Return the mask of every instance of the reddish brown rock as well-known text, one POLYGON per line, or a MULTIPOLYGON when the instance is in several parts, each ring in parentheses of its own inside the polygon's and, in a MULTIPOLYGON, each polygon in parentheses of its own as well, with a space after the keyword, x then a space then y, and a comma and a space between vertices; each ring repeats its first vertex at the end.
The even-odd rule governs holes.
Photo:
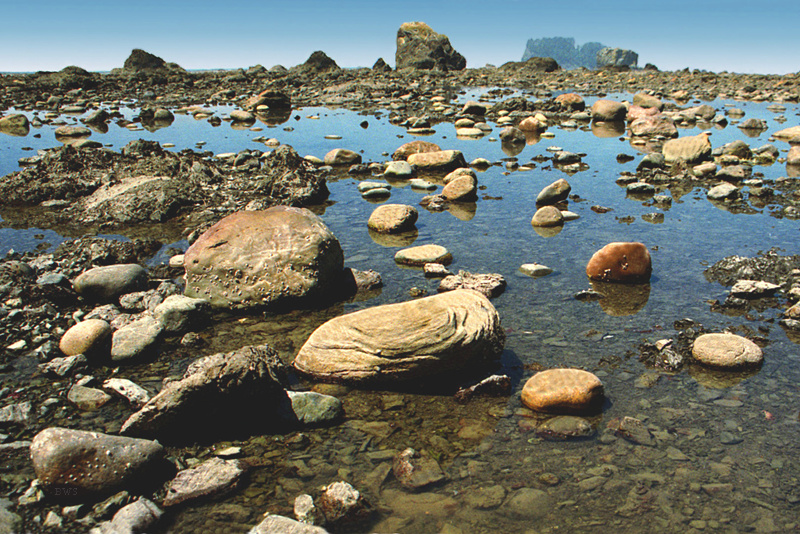
POLYGON ((540 123, 540 121, 533 117, 528 117, 519 122, 518 128, 524 132, 539 132, 545 130, 545 126, 540 123))
POLYGON ((620 282, 648 282, 652 271, 651 258, 647 247, 641 243, 633 242, 615 242, 607 245, 594 254, 589 261, 586 268, 587 276, 593 280, 620 282))
POLYGON ((595 412, 601 409, 604 398, 603 385, 599 378, 590 372, 578 369, 551 369, 538 373, 529 379, 523 387, 522 396, 522 401, 525 406, 537 412, 578 414, 595 412))
POLYGON ((639 118, 656 115, 660 113, 657 108, 648 108, 642 107, 638 105, 633 105, 629 107, 626 118, 630 122, 639 118))
POLYGON ((403 144, 392 155, 392 160, 407 160, 410 155, 414 154, 432 152, 438 152, 442 150, 438 145, 426 141, 418 140, 403 144))

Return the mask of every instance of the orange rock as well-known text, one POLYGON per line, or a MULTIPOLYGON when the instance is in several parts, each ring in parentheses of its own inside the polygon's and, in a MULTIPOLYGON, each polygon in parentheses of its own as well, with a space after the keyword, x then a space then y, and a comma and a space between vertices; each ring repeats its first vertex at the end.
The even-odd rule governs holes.
POLYGON ((441 148, 437 145, 433 143, 425 141, 418 140, 403 144, 392 155, 392 160, 406 160, 412 154, 430 152, 436 152, 441 151, 441 148))
POLYGON ((607 245, 595 253, 589 261, 586 268, 587 276, 594 280, 621 282, 644 282, 649 281, 652 270, 651 259, 648 249, 644 244, 635 242, 614 242, 607 245))
POLYGON ((527 381, 522 390, 522 401, 525 406, 537 412, 578 414, 598 411, 602 406, 604 395, 602 382, 592 373, 578 369, 550 369, 536 374, 527 381))

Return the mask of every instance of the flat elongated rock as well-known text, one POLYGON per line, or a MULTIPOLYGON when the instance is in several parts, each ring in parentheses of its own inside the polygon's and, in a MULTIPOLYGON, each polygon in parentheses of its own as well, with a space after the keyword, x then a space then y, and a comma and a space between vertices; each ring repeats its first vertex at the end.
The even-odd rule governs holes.
POLYGON ((722 368, 737 368, 760 365, 763 360, 763 352, 755 343, 744 337, 728 333, 712 333, 699 336, 694 342, 692 349, 692 354, 696 360, 705 365, 722 368))
POLYGON ((380 306, 337 317, 323 324, 312 334, 296 356, 293 365, 299 371, 320 380, 356 383, 401 381, 428 377, 455 370, 466 371, 493 361, 502 350, 505 338, 497 312, 486 297, 470 290, 458 290, 403 303, 380 306))
POLYGON ((92 411, 97 410, 109 402, 111 398, 108 394, 98 389, 83 386, 75 384, 68 392, 67 399, 81 410, 88 411, 92 411))
POLYGON ((158 442, 146 440, 54 427, 42 431, 35 436, 30 447, 31 456, 36 475, 44 489, 70 488, 77 492, 68 495, 75 497, 85 494, 104 494, 111 493, 141 479, 158 479, 161 473, 152 467, 164 458, 164 449, 158 442))
POLYGON ((132 534, 141 532, 145 532, 154 524, 158 521, 163 513, 153 502, 143 497, 123 507, 116 512, 111 520, 103 522, 91 530, 89 534, 132 534))
POLYGON ((469 289, 479 292, 488 298, 492 298, 501 295, 507 286, 506 281, 502 275, 494 273, 484 274, 470 273, 462 270, 456 275, 448 275, 439 283, 438 292, 452 291, 458 289, 469 289))
POLYGON ((662 150, 666 162, 670 164, 682 161, 689 163, 699 162, 710 158, 712 149, 708 134, 704 132, 696 136, 682 137, 676 139, 672 139, 664 143, 662 150))
POLYGON ((147 272, 144 268, 136 264, 119 264, 93 268, 79 275, 73 282, 74 290, 85 298, 96 301, 109 302, 117 298, 122 294, 145 290, 147 286, 148 279, 147 272))
POLYGON ((438 152, 442 150, 438 145, 427 141, 417 140, 401 145, 392 155, 392 160, 406 160, 413 154, 432 152, 438 152))
POLYGON ((212 458, 193 468, 180 471, 169 484, 163 505, 167 507, 198 498, 214 496, 230 491, 235 488, 245 471, 237 460, 225 460, 218 458, 212 458))
POLYGON ((452 255, 448 252, 446 248, 439 245, 431 244, 402 249, 395 254, 395 262, 404 265, 419 266, 423 266, 428 263, 440 263, 447 266, 452 260, 452 255))
POLYGON ((604 397, 602 382, 592 373, 578 369, 550 369, 536 374, 529 379, 523 387, 522 396, 522 403, 534 411, 549 413, 561 413, 578 414, 594 412, 601 408, 604 397))
POLYGON ((629 242, 615 242, 607 245, 595 253, 590 259, 586 268, 587 276, 593 280, 619 282, 644 282, 649 281, 652 270, 651 258, 647 247, 641 243, 629 242))
POLYGON ((112 332, 111 326, 105 321, 101 319, 90 319, 78 323, 71 327, 62 337, 59 343, 59 347, 64 354, 68 356, 74 356, 79 354, 90 355, 99 355, 103 352, 108 356, 109 342, 112 332))
POLYGON ((225 218, 206 231, 185 253, 186 283, 185 296, 207 299, 215 307, 246 308, 315 297, 328 290, 340 280, 343 267, 343 253, 337 239, 319 217, 306 209, 277 206, 263 211, 239 212, 225 218))
POLYGON ((731 289, 731 295, 735 297, 753 299, 773 296, 781 286, 777 284, 773 284, 762 280, 740 280, 735 283, 731 289))
POLYGON ((413 229, 418 217, 418 212, 414 207, 400 204, 385 204, 376 208, 371 215, 368 221, 368 228, 379 233, 397 233, 407 231, 413 229))
POLYGON ((269 419, 270 415, 276 413, 282 399, 287 397, 277 378, 283 377, 283 367, 276 353, 269 346, 258 346, 247 346, 229 353, 220 353, 198 359, 191 364, 181 380, 168 382, 158 394, 152 398, 123 424, 120 432, 124 434, 146 436, 160 435, 180 439, 196 433, 212 430, 224 432, 228 428, 243 425, 259 426, 269 419))
POLYGON ((445 150, 436 152, 426 152, 414 153, 408 156, 407 160, 409 164, 416 166, 418 169, 426 171, 439 171, 448 172, 460 167, 466 167, 468 166, 462 152, 455 150, 445 150))
POLYGON ((139 408, 145 404, 150 400, 150 395, 144 388, 133 382, 127 379, 117 378, 110 378, 103 383, 103 388, 107 390, 112 391, 118 395, 128 400, 134 407, 139 408))
POLYGON ((536 432, 540 437, 551 440, 564 440, 587 437, 594 434, 594 430, 589 422, 582 418, 577 416, 563 415, 549 419, 536 428, 536 432))
POLYGON ((296 521, 292 519, 276 515, 269 515, 260 523, 251 529, 248 534, 328 534, 328 531, 323 528, 296 521))

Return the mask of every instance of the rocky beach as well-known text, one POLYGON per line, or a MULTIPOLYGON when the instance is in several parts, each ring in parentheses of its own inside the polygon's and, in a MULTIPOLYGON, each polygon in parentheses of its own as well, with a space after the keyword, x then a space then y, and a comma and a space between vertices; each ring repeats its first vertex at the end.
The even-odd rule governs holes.
POLYGON ((425 534, 596 532, 799 532, 800 466, 796 460, 800 426, 800 252, 796 246, 800 205, 800 74, 761 75, 638 67, 633 51, 599 48, 595 69, 563 69, 554 58, 536 56, 498 66, 470 67, 445 36, 417 21, 398 28, 395 69, 381 58, 370 68, 341 68, 321 50, 299 65, 193 72, 137 48, 119 68, 100 75, 72 65, 57 72, 0 75, 0 245, 0 510, 0 532, 410 533, 425 534))

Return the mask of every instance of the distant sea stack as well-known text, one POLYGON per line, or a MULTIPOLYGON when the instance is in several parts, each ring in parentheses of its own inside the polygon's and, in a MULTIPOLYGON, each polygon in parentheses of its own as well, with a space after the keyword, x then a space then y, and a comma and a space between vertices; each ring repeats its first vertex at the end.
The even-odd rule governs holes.
POLYGON ((396 70, 411 68, 429 70, 451 71, 456 70, 462 70, 466 68, 466 59, 453 48, 447 36, 436 32, 423 22, 408 22, 402 24, 398 30, 397 35, 396 70))
POLYGON ((576 47, 574 38, 560 37, 529 39, 522 57, 523 62, 535 57, 553 58, 561 68, 566 70, 580 68, 597 69, 597 53, 606 46, 598 42, 590 42, 576 47))
POLYGON ((133 49, 130 55, 125 61, 122 69, 113 69, 111 74, 123 74, 127 75, 144 74, 184 74, 187 72, 176 63, 168 63, 161 58, 141 49, 133 49))

